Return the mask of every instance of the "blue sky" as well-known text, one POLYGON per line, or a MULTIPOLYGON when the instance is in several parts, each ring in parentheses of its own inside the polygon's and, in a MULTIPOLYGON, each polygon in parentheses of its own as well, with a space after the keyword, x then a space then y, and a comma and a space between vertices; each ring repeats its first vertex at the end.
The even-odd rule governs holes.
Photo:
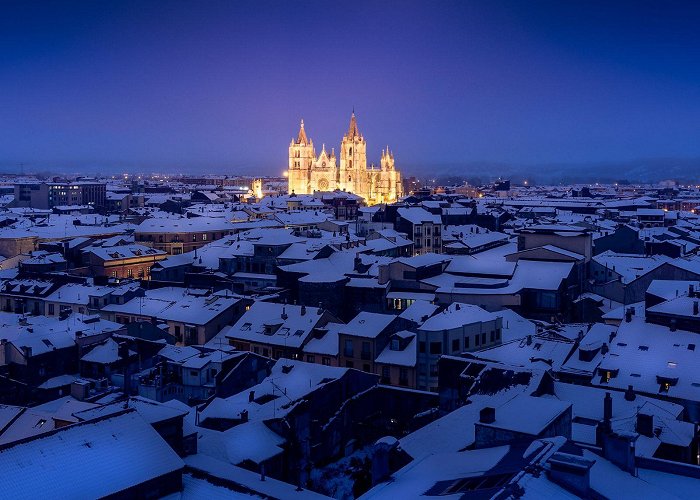
POLYGON ((700 29, 700 2, 505 1, 417 2, 257 2, 209 1, 35 2, 28 0, 0 3, 0 168, 7 171, 24 162, 26 170, 167 170, 276 174, 285 168, 288 144, 303 117, 316 146, 338 147, 354 105, 371 161, 378 161, 381 148, 387 144, 395 151, 398 164, 418 173, 437 167, 485 162, 520 165, 622 162, 643 158, 700 158, 700 29))

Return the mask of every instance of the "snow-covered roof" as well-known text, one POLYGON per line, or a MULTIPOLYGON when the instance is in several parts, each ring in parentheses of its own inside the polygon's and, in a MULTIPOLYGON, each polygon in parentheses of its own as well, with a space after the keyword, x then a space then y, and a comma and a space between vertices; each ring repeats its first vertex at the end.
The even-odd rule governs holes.
POLYGON ((375 363, 379 363, 405 367, 415 367, 417 360, 417 343, 416 334, 409 332, 400 332, 396 334, 405 337, 409 339, 404 349, 396 350, 392 350, 392 344, 390 341, 387 345, 375 359, 375 363))
POLYGON ((217 336, 267 344, 282 345, 292 348, 299 348, 306 342, 313 329, 323 325, 323 318, 322 311, 318 308, 268 302, 256 301, 233 326, 223 329, 217 336))
POLYGON ((67 426, 31 440, 0 449, 0 467, 3 471, 3 494, 13 498, 39 498, 49 493, 58 498, 96 498, 111 495, 183 468, 184 463, 156 431, 135 412, 127 412, 110 418, 67 426))
MULTIPOLYGON (((108 365, 116 362, 122 359, 119 355, 119 344, 111 338, 108 338, 105 342, 94 347, 86 354, 81 357, 81 361, 99 364, 108 365)), ((127 355, 132 356, 137 354, 134 351, 129 350, 127 355)))
POLYGON ((420 326, 420 330, 428 332, 434 332, 459 328, 465 325, 484 322, 494 321, 499 317, 495 314, 487 311, 475 305, 454 303, 448 306, 441 312, 429 318, 420 326))

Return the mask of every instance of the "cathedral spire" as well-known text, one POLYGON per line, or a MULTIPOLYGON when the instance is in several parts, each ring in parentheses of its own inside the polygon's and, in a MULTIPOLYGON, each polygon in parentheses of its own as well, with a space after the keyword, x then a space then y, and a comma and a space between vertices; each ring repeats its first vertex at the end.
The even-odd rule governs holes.
POLYGON ((351 117, 348 133, 347 135, 348 139, 352 139, 357 136, 358 138, 360 135, 359 130, 357 125, 356 116, 355 118, 354 107, 353 110, 351 117))
POLYGON ((301 120, 299 133, 297 139, 297 143, 299 143, 308 144, 308 140, 305 132, 304 125, 304 121, 302 118, 301 120))

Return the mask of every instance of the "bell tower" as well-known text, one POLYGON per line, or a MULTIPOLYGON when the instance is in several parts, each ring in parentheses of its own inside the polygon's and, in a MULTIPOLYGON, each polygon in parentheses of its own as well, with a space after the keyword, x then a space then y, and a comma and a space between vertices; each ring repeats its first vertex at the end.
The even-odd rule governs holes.
POLYGON ((307 138, 303 118, 300 124, 300 129, 296 140, 292 139, 289 148, 288 179, 288 191, 291 195, 293 191, 297 194, 307 194, 312 193, 312 186, 310 186, 310 177, 315 155, 313 141, 307 138))
POLYGON ((366 143, 363 136, 360 134, 354 110, 351 116, 348 132, 344 136, 341 144, 340 159, 340 165, 338 179, 338 188, 355 193, 362 193, 363 188, 362 184, 367 174, 366 143))

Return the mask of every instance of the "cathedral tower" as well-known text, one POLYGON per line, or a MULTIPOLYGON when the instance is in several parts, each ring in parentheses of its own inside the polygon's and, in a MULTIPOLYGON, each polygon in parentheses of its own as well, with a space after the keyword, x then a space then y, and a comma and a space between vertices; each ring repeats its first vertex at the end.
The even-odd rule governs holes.
POLYGON ((292 139, 289 148, 288 181, 289 185, 289 193, 293 191, 298 194, 308 193, 312 192, 310 183, 311 179, 311 171, 315 158, 315 153, 312 139, 308 139, 304 127, 304 122, 302 118, 299 132, 296 141, 292 139))
POLYGON ((366 190, 366 172, 367 168, 366 145, 364 138, 359 131, 354 111, 352 112, 349 128, 347 133, 343 138, 341 145, 340 160, 340 166, 338 174, 338 188, 358 194, 366 190))

